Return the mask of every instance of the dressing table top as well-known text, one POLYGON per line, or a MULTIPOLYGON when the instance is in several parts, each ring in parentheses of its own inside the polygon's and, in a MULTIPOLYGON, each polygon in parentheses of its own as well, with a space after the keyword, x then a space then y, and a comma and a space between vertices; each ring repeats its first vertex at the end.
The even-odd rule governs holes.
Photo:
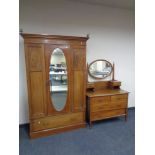
POLYGON ((97 97, 102 96, 117 95, 130 93, 126 91, 121 89, 103 89, 101 90, 91 91, 87 91, 86 95, 89 97, 97 97))

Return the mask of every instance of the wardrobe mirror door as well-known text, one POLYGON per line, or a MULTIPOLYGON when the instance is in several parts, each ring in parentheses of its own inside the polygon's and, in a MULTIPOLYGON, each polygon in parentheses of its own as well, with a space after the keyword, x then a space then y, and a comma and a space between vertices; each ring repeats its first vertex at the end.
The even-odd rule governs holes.
POLYGON ((50 80, 50 89, 51 103, 55 109, 56 111, 60 111, 64 109, 66 103, 68 90, 68 84, 67 69, 66 60, 65 56, 63 52, 60 48, 56 48, 52 53, 50 60, 50 70, 49 74, 50 80))

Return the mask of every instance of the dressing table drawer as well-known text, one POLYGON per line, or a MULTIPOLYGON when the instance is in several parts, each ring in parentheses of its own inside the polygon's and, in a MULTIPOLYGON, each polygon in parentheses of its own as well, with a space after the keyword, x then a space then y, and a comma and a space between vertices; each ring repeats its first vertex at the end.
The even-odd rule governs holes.
POLYGON ((91 104, 94 106, 98 106, 99 104, 103 104, 104 105, 109 103, 110 101, 110 96, 107 96, 103 97, 96 97, 91 99, 91 104))
POLYGON ((120 103, 121 102, 127 102, 128 96, 127 94, 123 94, 121 95, 117 95, 111 96, 111 102, 113 103, 116 102, 114 103, 118 102, 120 103))
POLYGON ((90 115, 92 121, 103 119, 108 118, 114 117, 118 116, 125 115, 125 109, 118 109, 114 110, 106 110, 98 112, 95 112, 91 113, 91 117, 90 115))
POLYGON ((93 104, 89 107, 91 108, 91 112, 96 112, 104 110, 106 110, 119 109, 126 108, 127 107, 127 103, 126 102, 118 103, 113 103, 107 102, 109 103, 104 104, 106 103, 101 103, 97 105, 95 104, 93 104))

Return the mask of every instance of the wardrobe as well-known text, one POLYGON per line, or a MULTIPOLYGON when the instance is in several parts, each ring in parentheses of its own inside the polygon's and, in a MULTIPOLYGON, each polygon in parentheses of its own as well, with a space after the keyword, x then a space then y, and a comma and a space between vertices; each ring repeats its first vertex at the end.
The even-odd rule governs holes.
POLYGON ((27 79, 28 95, 29 111, 30 133, 30 138, 35 138, 48 135, 62 132, 74 129, 85 127, 85 120, 86 98, 85 100, 86 92, 86 78, 87 73, 86 66, 86 42, 88 39, 88 37, 62 36, 55 35, 35 34, 27 34, 23 33, 21 34, 24 39, 25 52, 26 68, 27 79))

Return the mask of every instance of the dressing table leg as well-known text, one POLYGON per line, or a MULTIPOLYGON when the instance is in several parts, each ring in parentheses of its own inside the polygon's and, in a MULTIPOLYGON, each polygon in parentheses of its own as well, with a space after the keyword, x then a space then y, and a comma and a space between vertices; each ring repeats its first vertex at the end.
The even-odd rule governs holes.
POLYGON ((125 121, 127 121, 128 111, 127 107, 126 110, 125 121))
POLYGON ((92 127, 92 122, 90 120, 89 125, 90 130, 92 127))
POLYGON ((125 116, 125 121, 127 121, 127 113, 125 116))

